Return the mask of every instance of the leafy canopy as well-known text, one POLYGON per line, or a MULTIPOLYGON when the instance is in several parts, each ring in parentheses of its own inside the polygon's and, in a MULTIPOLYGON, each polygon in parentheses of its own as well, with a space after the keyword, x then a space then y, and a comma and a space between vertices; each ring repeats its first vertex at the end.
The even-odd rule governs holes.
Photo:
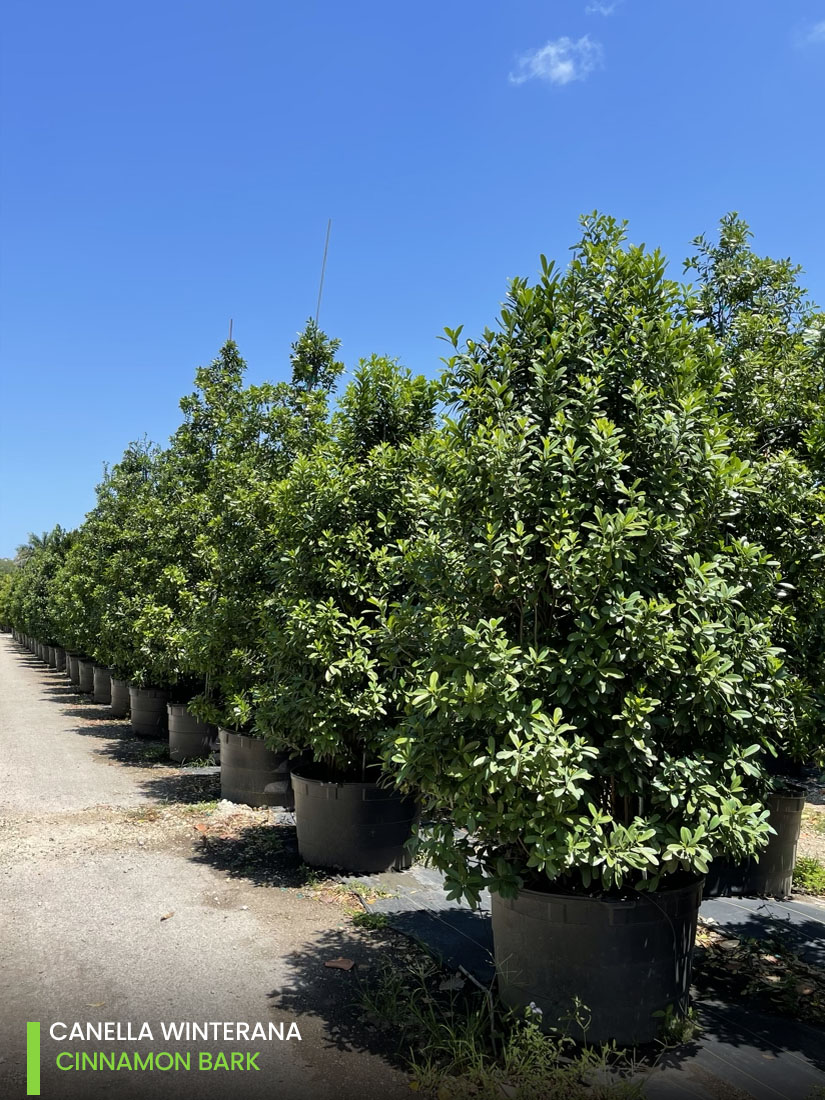
POLYGON ((385 625, 396 647, 388 658, 400 668, 399 702, 405 713, 386 752, 403 785, 420 789, 446 816, 421 840, 425 851, 447 874, 450 891, 476 900, 483 885, 510 894, 521 885, 560 879, 572 886, 654 886, 662 874, 704 870, 716 850, 745 855, 764 843, 767 829, 756 786, 768 745, 784 732, 788 719, 780 656, 767 629, 776 592, 776 563, 750 540, 742 509, 756 487, 750 467, 734 453, 732 429, 718 408, 727 370, 714 338, 680 315, 683 289, 666 278, 664 257, 626 244, 624 226, 595 214, 583 220, 583 234, 566 273, 543 260, 538 284, 514 279, 497 329, 459 346, 460 330, 447 333, 455 347, 445 379, 453 414, 444 432, 417 449, 413 533, 401 545, 409 592, 386 611, 385 625))
POLYGON ((686 312, 718 340, 727 370, 720 397, 722 409, 728 415, 737 453, 750 462, 759 490, 745 499, 744 520, 753 541, 758 542, 779 562, 782 579, 772 634, 784 650, 796 714, 783 747, 787 756, 810 763, 825 763, 825 542, 825 317, 808 299, 799 282, 800 268, 787 259, 775 260, 754 254, 749 226, 734 212, 722 218, 715 243, 701 236, 693 242, 698 252, 684 264, 698 275, 699 286, 686 301, 686 312))
POLYGON ((273 746, 307 752, 342 775, 363 776, 363 766, 373 763, 395 717, 391 670, 384 663, 384 633, 378 611, 381 604, 400 595, 397 554, 392 543, 410 532, 414 519, 406 489, 409 442, 432 431, 438 386, 385 358, 374 357, 361 363, 341 399, 330 438, 297 460, 274 494, 266 569, 271 584, 262 614, 263 658, 269 673, 256 694, 258 724, 273 746))

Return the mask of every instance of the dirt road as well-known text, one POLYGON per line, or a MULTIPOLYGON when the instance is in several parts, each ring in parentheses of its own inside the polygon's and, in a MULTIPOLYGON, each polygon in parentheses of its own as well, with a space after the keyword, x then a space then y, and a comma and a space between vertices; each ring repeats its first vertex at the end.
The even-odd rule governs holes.
POLYGON ((47 669, 5 635, 0 635, 0 920, 0 1095, 25 1096, 26 1021, 41 1021, 43 1097, 189 1097, 382 1098, 409 1097, 408 1079, 374 1048, 358 1023, 357 980, 370 960, 367 936, 353 928, 339 898, 278 875, 267 863, 267 850, 276 851, 266 810, 233 816, 231 806, 214 804, 215 794, 160 758, 161 748, 129 738, 129 727, 74 693, 63 675, 47 669), (145 1055, 168 1050, 189 1054, 196 1065, 198 1052, 258 1052, 259 1071, 60 1071, 55 1065, 57 1054, 101 1051, 145 1055), (298 1025, 302 1040, 165 1042, 161 1023, 218 1021, 298 1025), (59 1042, 48 1034, 57 1020, 67 1025, 106 1022, 149 1026, 153 1039, 59 1042), (359 963, 349 973, 322 965, 339 954, 359 963))

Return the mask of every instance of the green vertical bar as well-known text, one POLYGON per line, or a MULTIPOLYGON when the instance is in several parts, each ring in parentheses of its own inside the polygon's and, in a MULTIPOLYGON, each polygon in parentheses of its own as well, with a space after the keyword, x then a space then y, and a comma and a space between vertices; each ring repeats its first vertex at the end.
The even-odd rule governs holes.
POLYGON ((40 1096, 40 1022, 27 1022, 27 1096, 40 1096))

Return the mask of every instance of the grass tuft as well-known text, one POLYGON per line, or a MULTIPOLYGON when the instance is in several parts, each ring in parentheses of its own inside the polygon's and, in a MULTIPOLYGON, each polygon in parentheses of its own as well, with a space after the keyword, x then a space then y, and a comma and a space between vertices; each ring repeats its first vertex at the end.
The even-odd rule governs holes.
POLYGON ((419 949, 398 945, 392 959, 385 960, 361 990, 361 1007, 369 1025, 392 1036, 397 1049, 409 1051, 405 1059, 412 1091, 429 1100, 604 1100, 641 1100, 644 1084, 635 1073, 637 1067, 629 1055, 612 1047, 584 1048, 561 1036, 542 1033, 537 1013, 516 1014, 505 1011, 491 995, 459 975, 447 976, 442 966, 419 949))

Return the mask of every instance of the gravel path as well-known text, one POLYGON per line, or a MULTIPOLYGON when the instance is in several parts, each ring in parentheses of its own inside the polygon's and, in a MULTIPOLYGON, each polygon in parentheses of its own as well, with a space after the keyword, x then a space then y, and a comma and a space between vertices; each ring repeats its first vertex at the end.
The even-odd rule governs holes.
MULTIPOLYGON (((337 954, 348 953, 361 967, 369 965, 368 947, 347 922, 340 904, 307 891, 227 871, 204 858, 203 834, 220 830, 221 811, 180 800, 176 768, 147 763, 127 727, 72 692, 63 675, 47 669, 5 635, 0 635, 0 750, 6 771, 0 789, 0 1095, 25 1095, 25 1021, 43 1022, 42 1095, 57 1097, 188 1097, 381 1098, 409 1097, 408 1080, 360 1039, 353 1021, 357 972, 325 969, 322 962, 337 954), (297 1022, 303 1041, 177 1044, 175 1050, 259 1051, 260 1072, 60 1073, 53 1064, 60 1049, 156 1051, 170 1048, 161 1038, 160 1021, 297 1022), (149 1023, 156 1041, 59 1044, 47 1035, 53 1021, 149 1023)), ((249 812, 250 828, 258 827, 262 815, 249 812)))

